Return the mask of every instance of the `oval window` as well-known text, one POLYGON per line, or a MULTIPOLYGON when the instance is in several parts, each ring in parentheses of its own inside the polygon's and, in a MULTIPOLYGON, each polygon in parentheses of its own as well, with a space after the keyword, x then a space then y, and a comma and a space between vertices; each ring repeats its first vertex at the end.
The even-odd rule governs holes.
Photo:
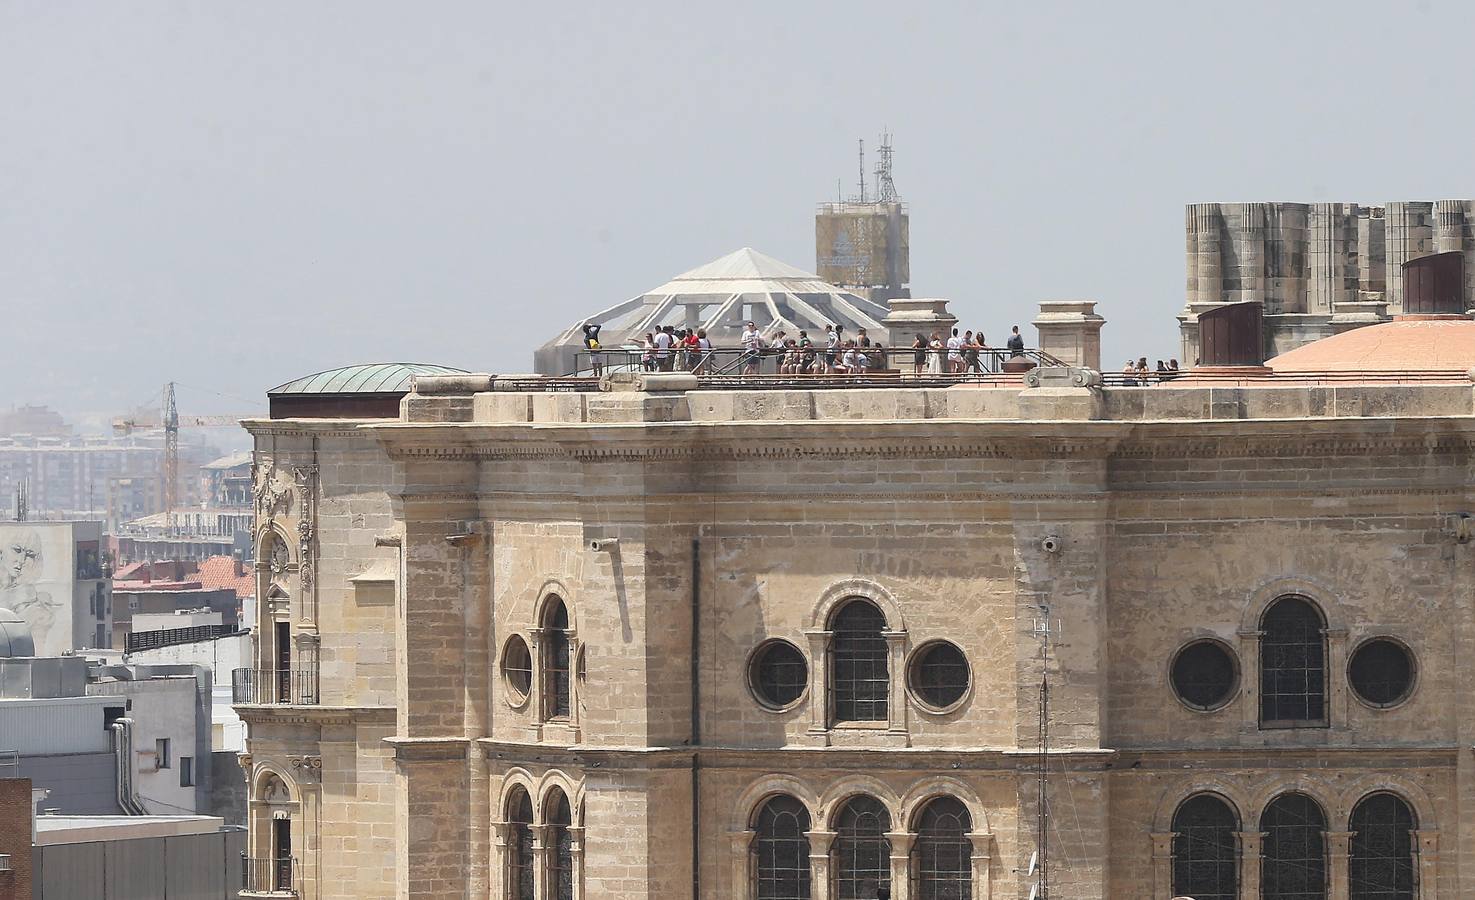
POLYGON ((804 655, 793 645, 783 640, 774 640, 762 644, 753 654, 749 669, 749 678, 752 691, 761 704, 772 709, 781 709, 790 705, 802 696, 808 684, 808 668, 804 655))
POLYGON ((948 641, 936 641, 925 645, 916 651, 909 675, 911 692, 924 704, 934 709, 944 709, 952 706, 961 700, 967 691, 970 675, 968 663, 961 649, 948 641))
POLYGON ((1387 707, 1395 705, 1407 698, 1413 686, 1414 666, 1411 652, 1399 642, 1383 637, 1364 642, 1353 653, 1349 663, 1349 680, 1357 696, 1366 703, 1376 707, 1387 707))
POLYGON ((1231 699, 1237 684, 1238 673, 1234 657, 1228 649, 1216 641, 1204 640, 1191 643, 1180 650, 1172 665, 1171 677, 1173 688, 1182 702, 1195 709, 1208 710, 1220 707, 1231 699))

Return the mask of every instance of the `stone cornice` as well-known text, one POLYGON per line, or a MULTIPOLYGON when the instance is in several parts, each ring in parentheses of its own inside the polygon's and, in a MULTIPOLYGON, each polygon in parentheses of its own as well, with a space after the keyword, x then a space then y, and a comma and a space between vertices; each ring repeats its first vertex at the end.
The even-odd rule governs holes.
POLYGON ((1178 748, 1120 749, 1113 770, 1182 772, 1197 769, 1209 770, 1235 768, 1309 770, 1331 767, 1389 769, 1454 767, 1463 749, 1457 745, 1407 746, 1381 744, 1355 747, 1257 747, 1203 749, 1182 747, 1178 748))
POLYGON ((468 738, 450 737, 396 737, 383 738, 383 742, 392 748, 396 761, 434 761, 463 760, 468 757, 471 742, 468 738))
POLYGON ((352 437, 368 437, 363 430, 365 426, 390 423, 395 420, 345 419, 275 419, 253 418, 242 420, 242 427, 253 436, 352 437))

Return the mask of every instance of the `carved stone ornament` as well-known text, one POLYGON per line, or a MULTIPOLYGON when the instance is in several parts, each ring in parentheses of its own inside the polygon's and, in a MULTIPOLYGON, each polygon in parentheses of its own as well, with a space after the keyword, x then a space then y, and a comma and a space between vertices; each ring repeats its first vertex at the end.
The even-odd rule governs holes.
POLYGON ((263 519, 271 520, 278 513, 286 513, 290 509, 292 498, 292 488, 285 474, 277 470, 272 465, 263 475, 259 468, 253 475, 253 494, 258 515, 263 519))
POLYGON ((290 555, 285 543, 279 540, 272 540, 268 565, 274 577, 280 577, 286 572, 290 555))
POLYGON ((297 526, 300 550, 299 557, 299 576, 304 593, 312 591, 315 579, 315 562, 312 550, 315 531, 314 521, 315 509, 313 504, 315 483, 317 471, 316 466, 299 466, 293 468, 293 477, 296 487, 298 499, 298 521, 297 526))
POLYGON ((317 783, 321 780, 322 760, 320 756, 292 756, 287 759, 293 775, 299 783, 317 783))

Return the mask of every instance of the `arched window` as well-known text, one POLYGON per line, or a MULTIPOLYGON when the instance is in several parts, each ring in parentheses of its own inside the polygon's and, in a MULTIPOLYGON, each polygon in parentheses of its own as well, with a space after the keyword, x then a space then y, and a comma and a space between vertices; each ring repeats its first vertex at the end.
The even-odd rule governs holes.
POLYGON ((1190 896, 1198 900, 1238 900, 1236 844, 1237 819, 1234 812, 1224 800, 1212 794, 1199 794, 1184 801, 1175 812, 1172 823, 1173 838, 1173 892, 1175 896, 1190 896))
POLYGON ((754 824, 756 835, 753 845, 756 883, 754 897, 758 900, 807 900, 811 897, 809 847, 806 833, 810 828, 809 814, 801 802, 791 796, 779 795, 768 800, 759 810, 754 824))
POLYGON ((562 790, 554 787, 546 802, 546 823, 549 827, 548 837, 551 850, 548 856, 548 900, 573 900, 573 840, 570 828, 572 821, 569 802, 562 790))
POLYGON ((507 896, 510 900, 535 900, 534 862, 532 832, 533 812, 531 800, 527 792, 520 787, 515 789, 508 803, 507 812, 508 829, 506 858, 508 867, 507 896))
POLYGON ((1260 819, 1260 831, 1264 833, 1261 876, 1263 900, 1321 900, 1326 896, 1327 880, 1324 835, 1327 821, 1319 805, 1308 796, 1298 793, 1287 793, 1278 797, 1267 806, 1260 819))
POLYGON ((836 837, 833 844, 834 900, 871 900, 878 896, 878 887, 890 887, 890 843, 885 835, 891 829, 888 811, 876 798, 858 794, 845 803, 836 819, 836 837))
POLYGON ((888 717, 887 704, 889 682, 887 641, 884 636, 886 622, 880 610, 868 601, 859 598, 848 601, 831 619, 832 642, 831 683, 833 694, 833 713, 836 721, 886 721, 888 717))
POLYGON ((971 900, 972 868, 971 818, 963 803, 952 797, 938 797, 927 804, 918 816, 915 824, 917 836, 912 853, 913 899, 918 900, 971 900))
POLYGON ((567 609, 561 598, 553 596, 548 599, 543 616, 542 626, 544 630, 542 644, 544 688, 544 714, 546 718, 567 718, 570 713, 570 672, 570 641, 567 609))
POLYGON ((1289 596, 1277 600, 1265 613, 1261 622, 1261 725, 1275 728, 1326 724, 1326 688, 1324 622, 1318 610, 1306 598, 1289 596))
POLYGON ((1350 818, 1349 830, 1353 832, 1350 845, 1349 876, 1351 900, 1413 900, 1416 896, 1416 875, 1413 844, 1416 823, 1411 809, 1401 798, 1389 793, 1376 793, 1363 798, 1355 807, 1350 818))

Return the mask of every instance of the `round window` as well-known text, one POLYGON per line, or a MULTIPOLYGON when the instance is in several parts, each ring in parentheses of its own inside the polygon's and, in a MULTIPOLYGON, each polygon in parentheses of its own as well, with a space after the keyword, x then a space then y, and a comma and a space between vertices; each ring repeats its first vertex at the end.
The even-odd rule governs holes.
POLYGON ((758 701, 769 708, 780 709, 789 706, 803 695, 808 683, 808 668, 804 656, 794 645, 782 640, 773 640, 760 645, 751 658, 749 670, 750 686, 758 701))
POLYGON ((935 709, 944 709, 952 706, 961 700, 967 691, 970 675, 968 664, 963 652, 955 645, 946 641, 937 641, 925 645, 916 651, 909 675, 910 688, 914 695, 924 704, 935 709))
POLYGON ((504 648, 502 659, 502 670, 507 686, 514 696, 515 703, 520 703, 528 697, 532 679, 532 670, 531 655, 526 641, 519 635, 513 635, 507 642, 504 648))
POLYGON ((1366 641, 1352 654, 1349 664, 1349 681, 1360 699, 1372 706, 1386 707, 1395 705, 1405 700, 1413 687, 1414 662, 1410 651, 1400 643, 1390 639, 1380 638, 1366 641))
POLYGON ((1230 700, 1236 687, 1238 675, 1235 659, 1226 647, 1215 641, 1204 640, 1192 643, 1180 650, 1172 665, 1171 677, 1173 688, 1182 702, 1195 709, 1206 710, 1218 708, 1230 700))

